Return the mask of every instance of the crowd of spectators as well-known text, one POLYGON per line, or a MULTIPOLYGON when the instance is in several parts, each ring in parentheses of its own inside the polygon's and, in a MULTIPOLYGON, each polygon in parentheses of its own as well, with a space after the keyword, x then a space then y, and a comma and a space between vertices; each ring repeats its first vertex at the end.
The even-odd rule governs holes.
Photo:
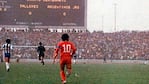
MULTIPOLYGON (((149 59, 149 31, 139 31, 141 32, 135 31, 124 31, 109 33, 105 33, 101 31, 95 32, 91 32, 93 33, 86 31, 88 32, 68 32, 68 33, 70 36, 70 40, 74 42, 77 47, 77 53, 76 51, 77 58, 82 59, 101 59, 105 58, 110 59, 119 59, 123 60, 132 59, 132 60, 139 59, 149 59)), ((16 32, 8 31, 0 31, 0 44, 2 45, 5 41, 5 39, 9 38, 12 40, 12 44, 15 46, 29 46, 27 47, 14 47, 13 51, 13 57, 17 56, 18 55, 22 57, 20 58, 37 58, 37 54, 36 47, 28 47, 31 46, 38 46, 38 43, 41 42, 45 45, 43 46, 56 46, 56 43, 60 41, 61 39, 61 34, 65 33, 63 32, 59 32, 39 31, 26 31, 28 32, 20 31, 14 31, 16 32)), ((46 47, 46 58, 48 59, 52 58, 54 47, 46 47)))

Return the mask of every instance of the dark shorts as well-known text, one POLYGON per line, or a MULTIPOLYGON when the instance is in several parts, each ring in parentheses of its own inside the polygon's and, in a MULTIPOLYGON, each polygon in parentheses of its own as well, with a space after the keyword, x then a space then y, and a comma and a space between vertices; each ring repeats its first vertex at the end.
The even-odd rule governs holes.
POLYGON ((44 53, 39 53, 39 57, 44 57, 44 53))
POLYGON ((40 61, 42 56, 44 59, 44 53, 39 53, 39 59, 40 61))
POLYGON ((5 57, 11 58, 10 57, 10 53, 5 53, 5 57))

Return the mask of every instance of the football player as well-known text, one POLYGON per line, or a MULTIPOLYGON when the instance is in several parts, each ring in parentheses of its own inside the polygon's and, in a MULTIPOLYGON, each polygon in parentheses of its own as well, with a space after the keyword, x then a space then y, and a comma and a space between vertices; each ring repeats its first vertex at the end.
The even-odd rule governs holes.
POLYGON ((72 55, 75 54, 76 50, 76 46, 75 48, 74 43, 69 41, 69 35, 67 34, 63 34, 61 37, 62 41, 60 41, 57 45, 56 50, 55 48, 53 59, 54 57, 53 63, 54 63, 56 58, 57 58, 59 50, 60 52, 60 75, 62 82, 62 84, 66 84, 66 76, 64 70, 66 65, 67 73, 66 71, 67 75, 67 78, 72 72, 72 68, 71 63, 72 65, 71 61, 72 59, 72 55))
POLYGON ((5 58, 6 70, 8 73, 10 69, 10 64, 8 63, 10 63, 11 49, 12 49, 11 40, 10 39, 6 39, 6 43, 4 44, 3 45, 3 50, 5 58))
POLYGON ((44 66, 44 56, 45 48, 40 41, 38 48, 37 47, 37 51, 39 54, 39 60, 41 60, 41 62, 44 66))

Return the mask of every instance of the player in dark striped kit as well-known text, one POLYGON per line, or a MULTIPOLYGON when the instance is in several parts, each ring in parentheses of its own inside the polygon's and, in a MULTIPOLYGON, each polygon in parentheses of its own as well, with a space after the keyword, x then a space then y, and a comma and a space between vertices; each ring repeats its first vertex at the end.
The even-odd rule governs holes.
POLYGON ((6 70, 8 73, 10 69, 10 63, 9 65, 10 61, 11 53, 12 48, 11 41, 10 39, 6 39, 6 43, 4 44, 3 45, 3 50, 5 58, 6 70))

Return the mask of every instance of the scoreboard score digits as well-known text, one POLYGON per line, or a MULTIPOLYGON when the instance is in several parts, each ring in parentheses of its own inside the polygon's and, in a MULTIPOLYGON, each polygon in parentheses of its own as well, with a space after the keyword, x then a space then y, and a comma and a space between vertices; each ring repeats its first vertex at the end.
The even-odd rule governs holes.
POLYGON ((85 0, 0 0, 0 25, 24 25, 47 26, 84 26, 85 24, 85 20, 84 22, 85 16, 85 6, 86 8, 85 0))

